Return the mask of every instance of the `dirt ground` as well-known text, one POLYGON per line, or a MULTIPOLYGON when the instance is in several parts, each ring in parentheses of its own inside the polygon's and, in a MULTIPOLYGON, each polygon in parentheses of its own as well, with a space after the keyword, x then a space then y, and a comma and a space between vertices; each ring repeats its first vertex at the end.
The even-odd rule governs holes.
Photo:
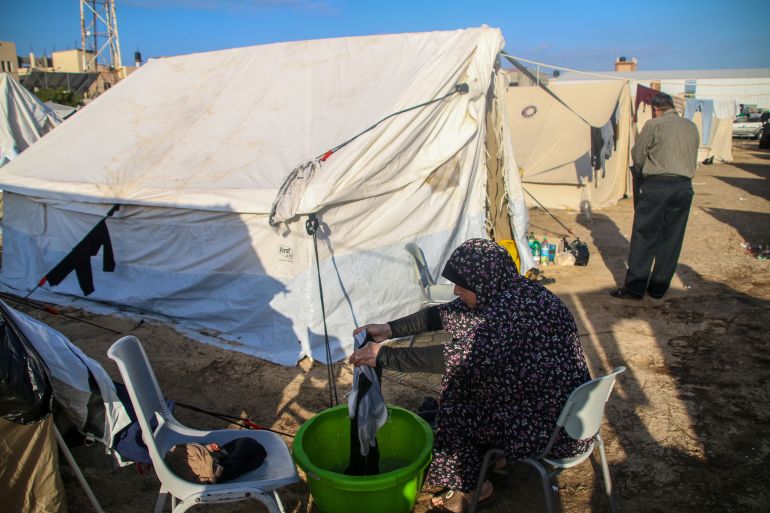
MULTIPOLYGON (((598 376, 621 364, 629 369, 619 377, 601 431, 606 442, 620 512, 733 512, 766 511, 770 498, 770 414, 765 402, 770 395, 770 261, 752 258, 740 243, 770 243, 770 153, 736 146, 734 164, 700 165, 694 182, 695 196, 682 255, 671 292, 662 300, 647 298, 638 303, 612 299, 607 292, 623 282, 633 213, 631 200, 623 200, 615 207, 593 213, 590 221, 574 212, 560 211, 553 213, 591 247, 588 267, 548 267, 544 274, 556 281, 548 286, 568 304, 576 318, 591 371, 598 376)), ((295 367, 281 367, 249 356, 196 342, 166 326, 64 309, 69 314, 142 339, 166 397, 215 411, 237 414, 244 409, 254 421, 290 433, 329 404, 325 365, 304 360, 295 367)), ((133 466, 118 468, 97 450, 80 448, 73 451, 104 510, 109 513, 138 513, 152 510, 159 484, 152 472, 140 475, 133 466)), ((484 511, 545 512, 538 476, 520 464, 506 476, 494 478, 495 499, 484 511)), ((608 511, 607 496, 588 462, 558 477, 558 500, 565 512, 608 511)), ((117 378, 117 369, 105 354, 118 335, 62 316, 19 307, 62 332, 117 378)), ((436 381, 385 373, 384 392, 388 402, 415 410, 436 381)), ((316 512, 304 481, 281 492, 287 512, 316 512)), ((93 511, 65 463, 61 465, 71 513, 93 511)), ((540 237, 562 235, 563 229, 543 211, 531 210, 531 229, 540 237)), ((189 425, 206 428, 223 427, 222 421, 180 409, 176 416, 189 425)), ((351 367, 337 363, 337 386, 340 394, 350 389, 351 367)), ((255 502, 218 506, 207 510, 227 512, 264 511, 255 502)), ((422 494, 414 512, 428 512, 428 495, 422 494)))

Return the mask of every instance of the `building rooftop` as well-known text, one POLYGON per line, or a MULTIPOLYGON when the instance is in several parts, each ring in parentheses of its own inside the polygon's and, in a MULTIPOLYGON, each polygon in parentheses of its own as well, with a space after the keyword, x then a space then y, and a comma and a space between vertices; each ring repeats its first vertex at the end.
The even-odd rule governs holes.
POLYGON ((675 70, 625 71, 621 72, 611 71, 594 71, 582 73, 565 71, 557 80, 561 81, 590 80, 596 80, 602 77, 623 78, 644 81, 654 80, 721 79, 738 78, 743 79, 770 78, 770 68, 740 68, 734 69, 688 70, 675 70))

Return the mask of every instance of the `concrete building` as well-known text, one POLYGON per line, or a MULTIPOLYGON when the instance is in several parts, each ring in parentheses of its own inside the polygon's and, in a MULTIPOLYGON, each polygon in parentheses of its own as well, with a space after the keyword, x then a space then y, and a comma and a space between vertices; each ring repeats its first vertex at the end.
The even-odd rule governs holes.
POLYGON ((68 50, 53 52, 52 54, 53 66, 53 71, 59 72, 78 73, 87 71, 84 63, 88 62, 92 57, 92 52, 84 52, 80 49, 74 49, 72 50, 68 50))
POLYGON ((620 57, 616 59, 615 66, 615 72, 632 72, 637 70, 637 62, 636 58, 632 58, 629 62, 626 57, 620 57))
MULTIPOLYGON (((623 71, 598 71, 589 73, 565 72, 557 79, 561 81, 580 81, 610 78, 628 79, 635 83, 661 91, 674 96, 679 95, 717 101, 734 101, 736 105, 750 105, 759 108, 770 108, 770 68, 745 68, 741 69, 699 70, 623 71)), ((636 90, 632 85, 632 94, 636 90)))
POLYGON ((0 72, 10 73, 18 79, 18 57, 15 44, 12 42, 0 41, 0 72))

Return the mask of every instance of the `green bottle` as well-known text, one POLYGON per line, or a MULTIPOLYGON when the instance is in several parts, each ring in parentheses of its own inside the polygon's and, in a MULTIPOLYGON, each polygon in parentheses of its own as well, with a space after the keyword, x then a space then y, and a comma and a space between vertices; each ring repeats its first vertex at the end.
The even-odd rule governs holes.
POLYGON ((535 239, 534 239, 532 243, 532 252, 535 262, 538 263, 540 262, 541 252, 541 246, 540 242, 535 239))

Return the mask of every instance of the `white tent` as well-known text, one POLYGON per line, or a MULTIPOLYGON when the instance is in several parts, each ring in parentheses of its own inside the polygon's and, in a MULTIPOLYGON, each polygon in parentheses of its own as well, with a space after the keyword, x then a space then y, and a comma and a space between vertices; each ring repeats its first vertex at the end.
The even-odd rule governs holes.
MULTIPOLYGON (((6 192, 2 284, 19 293, 26 293, 98 223, 116 202, 123 206, 107 222, 117 265, 113 273, 102 272, 100 257, 92 259, 95 290, 81 306, 102 306, 170 319, 187 328, 210 335, 210 341, 283 364, 293 364, 305 355, 324 360, 324 331, 312 239, 305 230, 308 214, 318 213, 318 249, 328 331, 335 361, 350 351, 354 325, 391 319, 417 310, 421 300, 404 242, 415 241, 423 248, 435 277, 453 249, 468 237, 486 237, 488 172, 509 199, 501 214, 516 228, 518 247, 526 249, 526 209, 495 91, 497 56, 504 43, 500 30, 484 27, 458 31, 376 36, 283 43, 153 60, 114 87, 0 172, 0 185, 6 192), (283 183, 293 169, 310 162, 276 204, 276 228, 267 220, 283 183), (384 121, 321 161, 318 157, 380 121, 384 121), (490 159, 486 158, 487 138, 503 140, 490 159), (441 97, 445 98, 393 116, 397 112, 441 97), (468 93, 455 92, 457 84, 468 84, 468 93)), ((33 297, 61 303, 84 297, 74 273, 56 287, 42 286, 33 297)), ((522 271, 533 264, 526 251, 522 271)))
POLYGON ((525 189, 547 208, 580 210, 587 209, 594 210, 612 206, 629 191, 629 157, 633 124, 631 99, 627 81, 610 81, 552 83, 547 86, 564 104, 560 102, 540 87, 511 87, 504 96, 513 147, 525 189), (611 133, 615 140, 610 143, 611 150, 609 158, 603 159, 598 170, 591 162, 591 127, 604 128, 606 134, 611 133), (615 122, 612 132, 608 131, 614 113, 615 122))
POLYGON ((61 123, 61 119, 46 105, 22 86, 9 74, 0 72, 0 166, 11 160, 52 129, 61 123))
POLYGON ((60 104, 52 101, 46 101, 45 105, 52 109, 57 116, 62 120, 66 119, 78 110, 74 107, 67 105, 60 104))
MULTIPOLYGON (((63 335, 45 324, 10 307, 0 299, 0 307, 5 315, 21 332, 44 362, 50 374, 54 397, 58 405, 57 414, 67 418, 70 425, 93 441, 99 441, 109 450, 116 442, 115 436, 132 422, 119 399, 111 378, 99 363, 89 357, 63 335), (92 404, 97 395, 103 405, 103 411, 92 404)), ((120 456, 115 452, 116 457, 120 462, 120 456)))

